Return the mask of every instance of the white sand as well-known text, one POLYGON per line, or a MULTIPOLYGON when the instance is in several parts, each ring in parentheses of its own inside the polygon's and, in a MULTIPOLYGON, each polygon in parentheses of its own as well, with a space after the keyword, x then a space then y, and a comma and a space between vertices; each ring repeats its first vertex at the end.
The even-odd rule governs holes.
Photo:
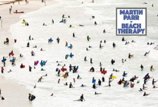
MULTIPOLYGON (((157 40, 153 46, 147 46, 145 42, 149 42, 153 41, 147 38, 149 37, 126 37, 127 41, 135 40, 137 43, 131 43, 125 46, 120 37, 115 36, 115 7, 132 6, 137 6, 135 7, 145 6, 142 1, 136 0, 137 2, 131 0, 127 0, 127 4, 115 3, 119 0, 97 0, 97 3, 93 4, 89 2, 92 0, 86 0, 82 5, 80 0, 59 0, 59 4, 55 6, 51 6, 32 13, 31 14, 27 14, 22 17, 28 21, 30 25, 29 27, 23 26, 20 21, 12 26, 12 31, 13 37, 18 38, 19 42, 14 46, 20 50, 18 51, 23 52, 24 58, 21 62, 27 66, 26 69, 20 69, 18 64, 14 67, 10 67, 14 72, 5 75, 5 77, 12 78, 25 85, 27 88, 32 89, 35 84, 37 88, 33 89, 33 94, 36 95, 36 100, 31 104, 35 107, 73 107, 75 104, 75 107, 88 107, 89 105, 92 107, 138 107, 158 107, 157 99, 158 93, 158 88, 152 90, 151 81, 150 79, 149 83, 149 87, 146 91, 151 94, 147 97, 142 97, 143 93, 137 91, 142 87, 143 79, 144 75, 149 72, 153 78, 157 79, 158 75, 157 73, 158 65, 157 67, 158 59, 153 60, 153 58, 143 56, 144 52, 151 50, 152 51, 154 46, 158 44, 157 40), (70 72, 70 76, 68 79, 64 79, 61 75, 61 84, 56 83, 59 77, 56 76, 55 68, 57 67, 55 61, 62 61, 61 64, 66 64, 68 69, 69 63, 80 66, 78 73, 81 75, 82 79, 77 81, 73 84, 75 88, 70 89, 63 84, 66 82, 73 82, 72 79, 77 77, 77 75, 70 72), (92 65, 88 63, 91 56, 94 60, 93 66, 99 71, 99 62, 101 61, 108 72, 105 76, 106 82, 99 87, 95 90, 91 88, 92 85, 91 80, 94 76, 97 80, 103 76, 100 72, 93 72, 95 73, 88 72, 92 65), (124 88, 116 84, 122 75, 123 71, 129 72, 126 78, 128 80, 135 75, 135 74, 139 76, 139 81, 138 85, 135 81, 135 88, 124 88), (44 67, 47 71, 40 71, 40 65, 30 73, 27 68, 29 64, 33 66, 33 61, 38 60, 48 60, 48 64, 44 67), (26 48, 26 44, 28 41, 28 37, 30 33, 35 39, 31 43, 43 48, 45 51, 40 51, 36 49, 31 48, 26 48), (58 36, 62 39, 60 45, 55 42, 51 44, 47 44, 47 39, 51 37, 55 40, 58 36), (63 14, 72 16, 71 17, 66 24, 59 23, 62 15, 63 14), (117 78, 113 82, 111 87, 106 87, 108 83, 108 79, 112 72, 117 78), (129 52, 134 54, 134 58, 130 60, 128 58, 126 63, 122 64, 121 62, 121 58, 127 58, 129 52), (75 55, 73 59, 64 60, 64 56, 70 52, 73 52, 75 55), (101 51, 99 48, 99 41, 104 39, 108 40, 101 51), (86 101, 84 102, 76 102, 73 100, 77 100, 82 93, 84 94, 86 101), (65 40, 73 44, 73 49, 71 50, 64 46, 65 40), (48 76, 44 77, 41 83, 36 83, 39 77, 46 74, 47 72, 48 76), (97 26, 93 25, 94 20, 91 19, 92 14, 96 16, 97 26), (149 70, 150 65, 154 65, 156 72, 150 72, 149 70), (111 58, 116 59, 116 63, 113 67, 110 63, 111 58), (144 71, 142 73, 139 68, 142 63, 145 65, 144 71), (86 52, 85 48, 91 44, 92 48, 89 52, 86 52), (93 39, 87 43, 86 38, 88 34, 93 39), (118 46, 114 49, 112 48, 112 42, 115 42, 118 46), (34 50, 36 54, 34 57, 30 56, 30 52, 34 50), (113 72, 111 68, 115 68, 120 70, 120 72, 113 72), (85 63, 83 59, 85 55, 88 57, 88 61, 85 63), (94 91, 102 93, 101 95, 95 96, 94 91), (72 32, 75 32, 77 38, 72 38, 72 32), (83 82, 87 87, 81 88, 80 86, 83 82), (103 35, 102 30, 106 29, 107 33, 103 35), (55 21, 55 24, 51 24, 52 17, 55 21), (44 21, 48 26, 41 26, 44 21), (78 24, 84 24, 84 27, 79 27, 78 24), (71 28, 67 27, 71 24, 74 26, 71 28), (55 96, 50 96, 53 92, 55 96), (128 2, 131 1, 132 3, 128 2)), ((155 28, 155 22, 157 22, 156 15, 157 13, 155 8, 151 8, 150 4, 146 6, 151 11, 149 21, 149 29, 148 36, 155 36, 156 38, 157 32, 157 24, 155 28)))

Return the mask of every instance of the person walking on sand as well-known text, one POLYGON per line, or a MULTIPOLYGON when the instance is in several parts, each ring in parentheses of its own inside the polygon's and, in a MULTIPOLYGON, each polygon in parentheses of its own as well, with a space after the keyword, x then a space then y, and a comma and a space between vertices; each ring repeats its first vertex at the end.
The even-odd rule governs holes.
POLYGON ((26 47, 30 47, 30 43, 28 42, 26 47))
POLYGON ((75 38, 76 37, 74 32, 73 34, 73 38, 75 38))
POLYGON ((151 6, 154 7, 153 3, 151 6))
POLYGON ((73 88, 73 86, 71 82, 70 81, 69 88, 73 88))
POLYGON ((101 86, 101 82, 102 83, 100 79, 98 81, 98 85, 101 86))
POLYGON ((0 19, 1 29, 2 27, 2 17, 0 15, 0 19))
POLYGON ((90 58, 90 64, 93 64, 93 60, 94 59, 90 58))
POLYGON ((116 47, 116 45, 113 41, 113 44, 112 45, 114 49, 116 47))
POLYGON ((141 71, 143 71, 144 67, 142 64, 140 65, 141 71))
POLYGON ((52 24, 54 24, 54 20, 52 18, 52 24))
POLYGON ((150 67, 150 71, 154 71, 154 68, 152 64, 150 67))
POLYGON ((153 77, 152 82, 153 89, 154 88, 156 88, 155 83, 157 82, 153 77))
POLYGON ((12 12, 12 4, 9 9, 9 14, 13 13, 12 12))
POLYGON ((5 100, 5 99, 1 94, 1 88, 0 90, 0 94, 1 100, 5 100))
POLYGON ((111 59, 111 63, 112 65, 116 62, 115 61, 114 59, 111 59))
POLYGON ((60 39, 59 36, 56 40, 58 44, 60 43, 60 39))
POLYGON ((1 61, 1 63, 2 61, 4 68, 6 64, 6 60, 7 60, 3 55, 3 57, 1 61))
POLYGON ((144 78, 144 83, 145 85, 150 78, 151 78, 148 72, 144 77, 143 80, 144 78))
POLYGON ((106 33, 106 30, 104 28, 103 33, 106 33))
POLYGON ((89 35, 87 37, 87 41, 91 41, 89 40, 91 39, 89 35))
POLYGON ((1 72, 3 75, 4 71, 4 68, 2 66, 1 68, 1 72))
POLYGON ((32 68, 29 64, 29 72, 33 71, 32 70, 32 68))

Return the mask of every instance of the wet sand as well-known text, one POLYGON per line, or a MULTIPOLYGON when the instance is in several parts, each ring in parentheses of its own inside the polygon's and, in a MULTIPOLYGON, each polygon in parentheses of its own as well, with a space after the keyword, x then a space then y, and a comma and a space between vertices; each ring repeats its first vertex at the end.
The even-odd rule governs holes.
MULTIPOLYGON (((1 22, 2 20, 2 27, 0 27, 0 58, 4 57, 2 56, 7 56, 9 51, 14 50, 15 54, 18 55, 19 53, 17 49, 13 48, 13 40, 17 38, 13 38, 10 32, 10 26, 20 20, 19 17, 23 14, 15 14, 13 13, 16 9, 22 11, 24 11, 24 14, 28 12, 30 12, 38 9, 42 7, 44 7, 44 3, 43 5, 40 1, 32 1, 27 4, 23 1, 22 3, 21 1, 19 5, 18 3, 10 4, 0 5, 0 16, 2 17, 1 22), (10 40, 10 44, 8 45, 4 45, 3 43, 6 37, 8 37, 10 40), (12 10, 12 14, 9 14, 9 9, 11 5, 13 6, 12 10)), ((27 90, 24 86, 19 84, 12 80, 7 80, 9 79, 4 78, 3 74, 0 74, 0 88, 2 91, 2 96, 6 97, 5 98, 5 100, 0 100, 0 107, 32 107, 30 102, 28 100, 28 96, 29 90, 27 90)), ((0 68, 2 66, 1 62, 0 64, 0 68)))
POLYGON ((0 100, 0 106, 3 107, 32 107, 30 102, 29 102, 27 98, 28 98, 28 95, 29 91, 25 89, 25 87, 21 85, 20 85, 15 82, 11 80, 8 80, 2 77, 0 77, 0 88, 2 92, 2 96, 4 96, 5 100, 0 100))
MULTIPOLYGON (((10 80, 7 79, 1 76, 0 77, 0 88, 2 92, 2 96, 4 96, 5 100, 0 100, 0 106, 3 107, 32 107, 30 102, 28 100, 28 96, 29 90, 27 90, 24 86, 20 85, 14 81, 10 80)), ((10 25, 11 25, 17 22, 19 19, 20 14, 9 14, 9 8, 11 4, 7 4, 9 5, 1 5, 0 8, 0 15, 2 18, 2 27, 0 29, 0 51, 1 49, 0 57, 5 56, 7 56, 8 52, 13 49, 13 39, 10 32, 10 25), (3 41, 4 41, 7 36, 10 40, 10 44, 6 46, 7 45, 3 45, 3 41)), ((18 55, 18 50, 14 49, 14 50, 18 55)), ((14 4, 13 7, 14 9, 14 5, 18 5, 16 4, 14 4)), ((1 64, 0 67, 2 66, 1 64)))

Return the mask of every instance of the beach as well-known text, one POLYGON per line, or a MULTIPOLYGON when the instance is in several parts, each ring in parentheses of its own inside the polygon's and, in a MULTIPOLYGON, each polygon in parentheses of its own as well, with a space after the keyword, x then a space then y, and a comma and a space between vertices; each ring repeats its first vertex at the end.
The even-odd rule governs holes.
MULTIPOLYGON (((8 66, 4 68, 4 73, 0 73, 1 77, 0 87, 2 90, 2 94, 7 99, 4 101, 0 101, 0 104, 8 100, 13 102, 19 104, 14 107, 22 107, 18 105, 26 105, 26 107, 73 107, 74 105, 77 107, 85 107, 89 106, 94 107, 142 107, 157 107, 158 83, 157 85, 158 75, 157 71, 158 69, 158 61, 157 57, 158 53, 157 49, 158 45, 157 35, 158 31, 157 16, 157 12, 158 6, 154 0, 149 1, 149 2, 137 0, 134 1, 130 0, 125 1, 123 0, 97 0, 93 2, 90 0, 52 0, 46 1, 46 5, 40 1, 30 1, 27 5, 24 1, 19 4, 15 3, 13 6, 13 12, 16 10, 24 12, 8 14, 10 5, 3 5, 0 11, 3 21, 3 25, 1 29, 0 35, 0 50, 4 50, 0 54, 1 60, 4 55, 6 58, 6 64, 8 66), (148 18, 147 17, 148 27, 147 36, 116 36, 116 7, 143 7, 147 8, 148 18), (28 94, 29 92, 37 97, 30 103, 28 100, 28 94), (10 40, 9 45, 4 45, 3 42, 7 36, 10 40), (13 99, 15 97, 21 94, 20 99, 13 99), (15 58, 16 61, 12 64, 11 60, 15 58), (21 90, 17 94, 14 90, 21 90), (18 39, 15 44, 14 39, 18 39), (12 53, 11 56, 7 54, 12 53), (17 102, 20 100, 21 103, 17 102), (14 92, 14 94, 9 94, 14 92)), ((0 67, 4 65, 4 63, 0 63, 0 67)), ((3 107, 8 107, 7 105, 3 107)))
MULTIPOLYGON (((0 57, 4 56, 8 56, 7 55, 9 51, 14 49, 16 54, 19 54, 19 51, 15 48, 14 48, 13 44, 14 44, 13 42, 15 38, 12 37, 10 30, 10 26, 15 23, 19 20, 19 17, 23 14, 16 14, 13 12, 17 9, 18 10, 24 11, 26 13, 37 10, 38 9, 45 6, 44 4, 39 1, 31 1, 29 2, 31 3, 27 4, 23 1, 19 2, 21 3, 19 5, 18 2, 12 3, 9 4, 7 0, 6 1, 4 0, 0 6, 0 15, 2 19, 2 25, 0 29, 0 48, 1 52, 0 53, 0 57), (7 36, 10 40, 10 44, 6 46, 2 44, 4 43, 3 42, 7 36), (10 6, 13 6, 13 9, 11 14, 9 14, 9 10, 10 6), (6 2, 8 4, 2 4, 6 2)), ((0 101, 0 106, 5 107, 11 107, 9 106, 16 107, 32 107, 32 105, 28 100, 28 93, 30 92, 24 85, 20 85, 17 81, 12 80, 8 78, 6 78, 2 75, 0 75, 0 88, 2 92, 2 94, 5 98, 5 101, 0 101)), ((6 66, 5 70, 6 70, 7 73, 7 69, 9 71, 6 66)), ((2 66, 1 64, 0 66, 2 66)))

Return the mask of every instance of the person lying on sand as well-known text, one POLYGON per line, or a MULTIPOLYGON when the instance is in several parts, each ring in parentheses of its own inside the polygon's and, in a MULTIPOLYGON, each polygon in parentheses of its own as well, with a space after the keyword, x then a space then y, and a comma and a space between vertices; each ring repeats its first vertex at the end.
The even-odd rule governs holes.
POLYGON ((20 11, 16 10, 13 12, 16 14, 24 13, 24 11, 20 11))

